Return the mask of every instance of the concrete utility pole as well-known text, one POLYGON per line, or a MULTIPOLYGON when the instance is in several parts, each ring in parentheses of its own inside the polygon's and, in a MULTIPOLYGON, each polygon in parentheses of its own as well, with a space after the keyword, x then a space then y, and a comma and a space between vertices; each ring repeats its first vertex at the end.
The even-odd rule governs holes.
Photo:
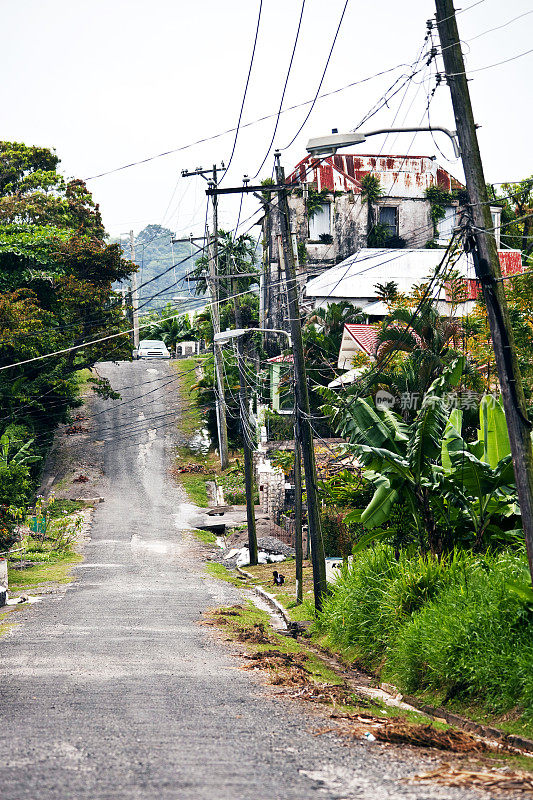
POLYGON ((493 226, 474 119, 454 8, 452 0, 436 0, 436 17, 447 81, 450 89, 469 199, 469 206, 473 227, 470 239, 477 277, 481 284, 486 307, 508 429, 530 571, 533 580, 533 451, 531 437, 531 425, 528 420, 525 399, 503 284, 495 237, 492 232, 493 226))
MULTIPOLYGON (((222 356, 220 345, 214 341, 214 358, 215 376, 218 396, 215 400, 219 449, 221 467, 224 471, 228 466, 229 460, 227 425, 222 356)), ((207 280, 211 301, 211 312, 214 334, 220 333, 220 316, 218 300, 218 199, 216 192, 212 196, 213 218, 213 232, 209 240, 208 263, 208 276, 207 280)), ((219 169, 215 163, 211 170, 203 170, 201 167, 191 172, 183 169, 181 177, 201 176, 208 181, 209 186, 216 189, 218 185, 218 171, 224 171, 223 164, 219 169)))
MULTIPOLYGON (((135 271, 132 275, 131 282, 132 301, 133 339, 134 347, 138 349, 139 343, 139 319, 138 312, 139 302, 137 282, 137 274, 135 271)), ((133 263, 135 260, 135 243, 133 230, 130 230, 129 234, 130 240, 130 259, 133 263)))
POLYGON ((313 569, 313 579, 316 611, 321 610, 326 587, 325 559, 320 517, 320 509, 317 490, 316 467, 312 432, 310 421, 310 410, 300 317, 296 271, 290 228, 290 221, 284 170, 280 163, 280 153, 275 151, 275 164, 282 251, 285 270, 294 361, 295 381, 295 412, 303 458, 307 499, 309 531, 311 542, 311 553, 313 569))

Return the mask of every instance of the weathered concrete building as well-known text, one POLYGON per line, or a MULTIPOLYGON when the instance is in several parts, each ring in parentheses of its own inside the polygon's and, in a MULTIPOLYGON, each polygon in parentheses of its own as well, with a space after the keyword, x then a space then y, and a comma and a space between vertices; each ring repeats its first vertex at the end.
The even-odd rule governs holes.
MULTIPOLYGON (((305 281, 340 263, 367 247, 420 249, 429 244, 446 246, 459 222, 459 202, 451 193, 462 188, 460 183, 432 157, 424 156, 338 154, 321 159, 309 155, 300 161, 286 180, 293 188, 289 196, 290 220, 294 250, 298 253, 297 270, 302 277, 301 289, 305 281), (371 174, 379 179, 380 195, 372 205, 365 200, 364 177, 371 174), (426 191, 433 188, 442 190, 439 200, 445 216, 438 221, 436 231, 432 217, 432 203, 426 191), (382 239, 379 243, 370 240, 369 231, 378 231, 382 239)), ((285 305, 278 215, 275 206, 263 218, 265 277, 261 294, 262 320, 267 327, 279 327, 285 305)), ((499 222, 501 209, 494 207, 492 211, 496 238, 499 244, 499 222)))
MULTIPOLYGON (((451 174, 439 166, 434 158, 423 156, 385 156, 339 154, 322 159, 306 156, 286 179, 293 188, 289 200, 294 247, 298 252, 298 272, 308 277, 316 275, 349 257, 361 248, 368 246, 369 204, 364 200, 362 181, 366 175, 373 174, 379 179, 381 195, 370 211, 375 225, 387 234, 383 246, 418 248, 424 247, 428 241, 435 238, 431 214, 431 205, 426 195, 426 189, 437 187, 448 193, 461 186, 451 174)), ((265 244, 265 261, 270 271, 262 295, 265 322, 274 326, 281 319, 280 292, 283 270, 280 255, 279 219, 275 209, 265 215, 263 222, 263 240, 265 244)), ((440 221, 437 242, 446 244, 456 223, 457 201, 451 199, 444 218, 440 221)))

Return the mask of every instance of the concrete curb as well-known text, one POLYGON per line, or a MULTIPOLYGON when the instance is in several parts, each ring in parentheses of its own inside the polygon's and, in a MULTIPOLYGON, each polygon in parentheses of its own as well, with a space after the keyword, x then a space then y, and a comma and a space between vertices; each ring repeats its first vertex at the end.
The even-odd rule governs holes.
MULTIPOLYGON (((511 748, 533 754, 533 740, 507 733, 496 728, 480 724, 440 707, 434 707, 422 702, 415 697, 403 694, 398 688, 388 683, 379 683, 379 690, 389 696, 392 702, 404 704, 434 719, 444 720, 450 724, 461 729, 511 748)), ((293 621, 289 617, 286 610, 277 599, 264 590, 262 586, 255 586, 247 587, 252 590, 266 601, 282 618, 288 630, 297 634, 297 629, 293 621)), ((352 671, 332 654, 328 654, 328 658, 335 662, 344 671, 352 671)), ((236 567, 238 573, 245 577, 253 580, 254 576, 239 567, 236 567)), ((360 687, 366 690, 369 687, 360 687)))

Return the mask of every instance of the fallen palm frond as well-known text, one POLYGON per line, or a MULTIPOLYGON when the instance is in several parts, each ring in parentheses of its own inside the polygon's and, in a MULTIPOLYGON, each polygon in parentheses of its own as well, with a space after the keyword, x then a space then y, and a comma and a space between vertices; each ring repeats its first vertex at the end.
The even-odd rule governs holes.
POLYGON ((514 792, 513 796, 519 795, 523 797, 528 796, 533 797, 533 778, 529 775, 509 770, 490 769, 481 771, 461 769, 447 763, 443 763, 436 769, 426 773, 414 776, 410 781, 420 783, 437 783, 447 786, 465 788, 473 787, 494 792, 514 792))
POLYGON ((453 729, 439 729, 430 724, 411 724, 401 717, 394 717, 385 719, 368 714, 338 714, 332 713, 331 718, 343 719, 356 724, 351 724, 348 731, 352 736, 361 737, 370 732, 377 740, 397 744, 407 744, 418 747, 433 748, 463 753, 474 752, 478 753, 501 748, 497 745, 492 746, 470 733, 453 729))

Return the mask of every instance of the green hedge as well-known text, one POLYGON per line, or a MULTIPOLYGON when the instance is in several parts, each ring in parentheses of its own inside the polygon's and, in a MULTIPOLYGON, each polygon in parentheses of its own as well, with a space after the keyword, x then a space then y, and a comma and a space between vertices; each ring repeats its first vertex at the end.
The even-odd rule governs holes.
POLYGON ((319 624, 334 643, 351 652, 360 662, 410 692, 431 689, 442 693, 445 698, 455 697, 480 701, 490 712, 502 712, 519 707, 526 717, 533 718, 533 607, 510 588, 510 584, 523 579, 525 558, 510 554, 476 556, 462 551, 440 560, 402 553, 397 560, 392 547, 381 545, 358 554, 352 565, 344 568, 332 593, 326 600, 319 624))

